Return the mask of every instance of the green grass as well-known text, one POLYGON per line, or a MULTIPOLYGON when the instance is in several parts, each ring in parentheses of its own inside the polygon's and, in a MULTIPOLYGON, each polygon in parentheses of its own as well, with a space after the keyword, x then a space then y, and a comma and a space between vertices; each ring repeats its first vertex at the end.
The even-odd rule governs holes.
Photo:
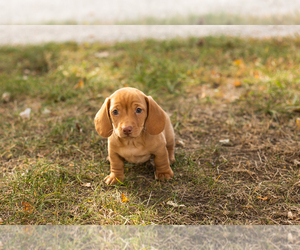
POLYGON ((300 81, 300 38, 248 39, 221 36, 215 37, 176 39, 163 41, 149 40, 111 44, 79 44, 71 43, 0 47, 0 94, 9 93, 9 100, 2 100, 0 109, 0 216, 3 224, 107 224, 111 225, 194 224, 202 225, 219 224, 300 224, 297 217, 299 200, 298 186, 299 168, 299 130, 295 120, 299 117, 300 95, 299 87, 300 81), (176 150, 176 163, 172 166, 175 176, 173 180, 166 182, 155 181, 152 164, 126 164, 124 184, 109 187, 102 181, 109 172, 109 163, 105 161, 107 154, 107 140, 99 137, 94 129, 93 118, 107 96, 123 86, 135 87, 152 96, 171 116, 178 143, 176 150), (28 108, 32 109, 30 119, 22 119, 18 114, 28 108), (230 138, 230 143, 226 146, 218 141, 230 138), (296 216, 292 219, 287 217, 288 210, 296 216), (130 201, 122 203, 122 193, 130 201), (176 207, 171 205, 170 201, 184 206, 176 207), (46 108, 51 113, 44 113, 46 108))

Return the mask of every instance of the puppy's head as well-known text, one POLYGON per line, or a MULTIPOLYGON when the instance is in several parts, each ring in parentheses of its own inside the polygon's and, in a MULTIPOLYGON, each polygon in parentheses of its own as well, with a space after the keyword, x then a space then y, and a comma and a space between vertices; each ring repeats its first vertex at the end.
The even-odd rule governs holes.
POLYGON ((165 125, 165 116, 164 112, 154 100, 137 89, 127 87, 120 89, 107 98, 101 108, 96 115, 95 120, 95 127, 99 135, 103 137, 107 137, 111 136, 113 132, 120 138, 134 138, 139 136, 143 130, 152 135, 160 134, 163 130, 165 125))

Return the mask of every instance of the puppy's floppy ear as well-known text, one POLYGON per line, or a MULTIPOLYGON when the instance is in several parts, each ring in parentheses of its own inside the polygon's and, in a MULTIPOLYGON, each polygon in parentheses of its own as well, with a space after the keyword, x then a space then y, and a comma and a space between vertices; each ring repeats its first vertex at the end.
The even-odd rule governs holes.
POLYGON ((96 115, 94 120, 95 122, 95 126, 96 130, 100 136, 107 138, 108 137, 112 134, 113 128, 109 115, 110 101, 109 97, 108 99, 107 97, 101 108, 96 115))
POLYGON ((146 119, 145 126, 146 131, 150 134, 152 135, 156 135, 160 133, 164 130, 165 124, 165 113, 159 105, 153 100, 151 96, 147 96, 145 97, 148 107, 148 115, 146 119))

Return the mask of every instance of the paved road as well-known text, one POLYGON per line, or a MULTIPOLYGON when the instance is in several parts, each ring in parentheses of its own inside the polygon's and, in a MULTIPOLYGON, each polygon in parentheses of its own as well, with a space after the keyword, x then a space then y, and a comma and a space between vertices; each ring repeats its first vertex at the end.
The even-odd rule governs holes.
POLYGON ((25 44, 29 43, 34 44, 53 41, 60 42, 70 41, 83 42, 93 42, 97 41, 106 42, 112 42, 128 40, 136 40, 148 38, 166 39, 176 37, 186 37, 191 36, 200 37, 210 35, 218 35, 222 34, 229 35, 249 37, 255 37, 284 36, 300 35, 300 26, 240 26, 236 25, 224 26, 197 26, 193 25, 187 26, 167 26, 169 25, 161 26, 122 26, 106 25, 102 26, 84 25, 76 25, 72 26, 64 25, 35 25, 31 26, 27 25, 2 25, 0 28, 0 44, 25 44))
POLYGON ((38 25, 28 26, 25 24, 43 24, 51 22, 57 23, 71 21, 82 24, 97 22, 109 24, 118 21, 135 20, 150 16, 160 18, 164 18, 173 17, 179 15, 185 16, 191 14, 197 14, 225 12, 236 14, 265 16, 263 15, 294 13, 300 9, 300 0, 216 0, 212 1, 204 0, 94 0, 0 0, 0 24, 15 24, 13 25, 0 25, 0 44, 14 44, 39 43, 53 41, 62 42, 66 41, 89 42, 99 41, 106 42, 110 42, 148 38, 154 38, 163 39, 177 37, 216 35, 222 34, 248 36, 254 37, 281 36, 299 34, 300 26, 97 26, 79 25, 75 26, 55 25, 48 26, 38 25))
POLYGON ((44 24, 50 22, 61 22, 72 21, 80 24, 84 24, 93 22, 112 23, 119 21, 134 20, 145 17, 167 18, 179 15, 185 16, 191 14, 195 14, 199 15, 207 13, 225 12, 229 13, 247 15, 272 15, 289 13, 293 13, 300 10, 300 0, 215 0, 213 1, 207 0, 115 0, 28 0, 0 0, 0 24, 44 24))

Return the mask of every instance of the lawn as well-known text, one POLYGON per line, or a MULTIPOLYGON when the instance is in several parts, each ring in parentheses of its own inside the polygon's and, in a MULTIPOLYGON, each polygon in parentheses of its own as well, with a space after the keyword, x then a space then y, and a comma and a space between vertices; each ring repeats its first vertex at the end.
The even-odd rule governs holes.
POLYGON ((211 37, 167 40, 149 40, 111 44, 81 44, 71 43, 0 47, 0 141, 0 224, 9 225, 25 224, 44 225, 60 224, 141 225, 165 224, 208 225, 300 224, 300 181, 300 118, 300 38, 245 39, 221 36, 211 37), (153 166, 149 163, 140 165, 126 164, 124 183, 111 187, 102 181, 109 172, 109 164, 106 160, 107 152, 107 139, 101 138, 95 131, 93 119, 106 97, 123 86, 135 87, 152 96, 170 116, 176 135, 176 161, 172 168, 175 174, 172 180, 164 182, 154 180, 153 166), (27 108, 31 109, 30 118, 23 118, 19 115, 27 108))

